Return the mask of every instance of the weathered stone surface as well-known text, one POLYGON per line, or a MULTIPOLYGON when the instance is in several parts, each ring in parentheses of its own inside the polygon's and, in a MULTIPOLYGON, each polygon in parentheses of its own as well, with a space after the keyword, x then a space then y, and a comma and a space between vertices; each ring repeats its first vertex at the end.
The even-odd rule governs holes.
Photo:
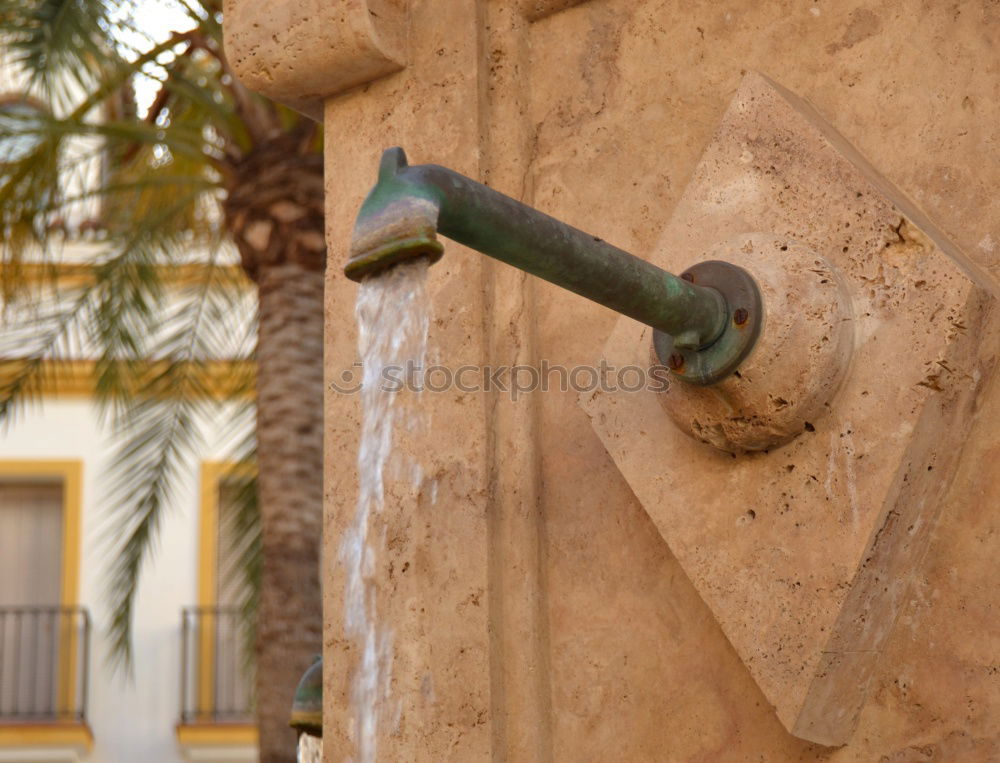
POLYGON ((537 20, 557 12, 565 10, 587 0, 522 0, 521 4, 524 15, 532 21, 537 20))
MULTIPOLYGON (((402 501, 388 495, 384 511, 374 519, 370 537, 386 539, 377 556, 377 606, 380 622, 393 633, 392 692, 400 715, 379 727, 378 759, 415 761, 484 760, 499 734, 491 676, 490 620, 496 600, 486 593, 495 588, 491 561, 500 542, 489 534, 490 443, 484 399, 454 389, 423 397, 431 429, 400 446, 418 454, 424 474, 414 493, 402 501)), ((477 112, 476 70, 478 52, 475 36, 456 31, 474 29, 475 9, 470 3, 444 12, 428 4, 414 10, 410 33, 424 44, 415 47, 412 66, 327 102, 325 121, 327 165, 327 220, 330 258, 326 286, 329 326, 325 356, 329 381, 337 380, 357 359, 354 307, 356 285, 343 276, 354 218, 362 200, 374 182, 382 149, 402 144, 414 163, 434 160, 475 177, 479 172, 477 123, 467 116, 477 112)), ((341 537, 354 515, 357 490, 358 397, 330 389, 327 401, 326 484, 327 493, 324 682, 326 760, 339 761, 355 757, 350 680, 358 664, 357 644, 345 637, 343 625, 344 569, 337 556, 341 537)), ((458 365, 480 363, 489 353, 483 334, 483 258, 468 256, 451 244, 444 259, 431 269, 427 291, 433 307, 430 341, 441 359, 458 365)))
MULTIPOLYGON (((986 296, 946 252, 953 247, 915 228, 871 181, 872 169, 854 165, 826 136, 815 115, 758 75, 749 74, 736 95, 676 209, 651 259, 674 273, 705 257, 714 244, 751 229, 798 239, 826 259, 841 276, 850 295, 855 347, 843 389, 792 443, 765 453, 724 454, 681 433, 659 409, 658 392, 589 392, 582 397, 595 428, 631 487, 719 622, 788 731, 826 746, 846 743, 865 699, 871 674, 905 600, 971 423, 975 396, 992 371, 996 348, 982 342, 987 323, 986 296)), ((622 317, 604 348, 607 362, 619 368, 648 359, 650 331, 622 317)), ((762 363, 783 364, 782 349, 765 339, 746 365, 747 374, 757 374, 762 363)), ((752 268, 763 247, 747 236, 747 246, 732 251, 730 261, 752 268)), ((782 393, 793 402, 810 391, 811 375, 796 367, 799 389, 782 393)), ((845 318, 827 313, 829 342, 836 342, 845 318)), ((810 310, 823 299, 805 296, 799 310, 810 310)), ((774 401, 761 400, 760 415, 767 415, 774 401)), ((768 315, 766 331, 785 319, 768 315)), ((817 268, 816 278, 826 281, 830 273, 817 268)))

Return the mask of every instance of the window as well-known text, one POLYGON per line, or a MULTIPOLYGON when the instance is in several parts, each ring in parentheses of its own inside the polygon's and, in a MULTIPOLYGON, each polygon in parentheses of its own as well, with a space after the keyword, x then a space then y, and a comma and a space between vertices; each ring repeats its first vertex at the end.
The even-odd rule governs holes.
POLYGON ((5 539, 4 552, 0 557, 0 604, 7 606, 60 605, 62 559, 63 487, 60 482, 16 481, 6 479, 0 483, 0 537, 5 539))
POLYGON ((243 628, 240 609, 246 588, 238 567, 245 548, 237 539, 242 536, 237 529, 232 509, 245 482, 229 465, 210 462, 202 466, 199 591, 199 606, 184 609, 182 616, 182 724, 250 724, 252 720, 252 650, 243 628))
POLYGON ((0 669, 0 718, 29 718, 55 715, 57 703, 58 658, 59 651, 62 512, 62 485, 42 482, 0 482, 0 538, 4 539, 4 548, 0 558, 0 669))
POLYGON ((87 655, 90 618, 77 603, 81 468, 78 462, 0 461, 0 723, 83 722, 85 718, 87 655))
POLYGON ((246 582, 239 566, 247 544, 240 542, 234 509, 245 486, 242 480, 224 476, 217 482, 217 494, 215 566, 216 649, 214 679, 214 697, 218 719, 245 720, 250 716, 252 689, 252 648, 244 628, 241 608, 246 596, 246 582))

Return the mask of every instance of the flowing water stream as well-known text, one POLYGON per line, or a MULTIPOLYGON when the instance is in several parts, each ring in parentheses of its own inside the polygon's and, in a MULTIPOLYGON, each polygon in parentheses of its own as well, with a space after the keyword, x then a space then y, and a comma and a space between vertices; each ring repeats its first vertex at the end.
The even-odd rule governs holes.
MULTIPOLYGON (((373 518, 384 509, 387 482, 396 478, 419 484, 421 475, 418 461, 407 461, 393 441, 400 435, 420 429, 426 424, 415 393, 394 391, 384 383, 387 368, 425 367, 430 316, 425 287, 428 263, 424 258, 398 265, 378 276, 364 280, 359 287, 356 310, 359 352, 363 370, 362 417, 358 458, 359 492, 354 520, 345 534, 339 554, 346 570, 345 627, 347 636, 355 641, 361 658, 352 682, 353 734, 359 763, 374 763, 380 725, 399 715, 390 693, 393 652, 393 633, 390 624, 378 620, 375 579, 379 554, 386 540, 372 531, 373 518)), ((402 490, 399 495, 413 495, 402 490)))
POLYGON ((323 763, 322 746, 322 739, 317 737, 306 734, 299 735, 297 759, 298 763, 323 763))

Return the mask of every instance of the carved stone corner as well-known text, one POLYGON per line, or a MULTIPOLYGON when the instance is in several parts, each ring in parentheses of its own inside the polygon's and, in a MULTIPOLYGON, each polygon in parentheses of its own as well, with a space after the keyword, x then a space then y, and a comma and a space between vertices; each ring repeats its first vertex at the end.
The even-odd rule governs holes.
POLYGON ((224 0, 224 31, 226 53, 236 74, 247 87, 320 121, 323 116, 323 101, 336 94, 400 70, 405 66, 408 23, 407 0, 343 0, 334 4, 317 0, 224 0))

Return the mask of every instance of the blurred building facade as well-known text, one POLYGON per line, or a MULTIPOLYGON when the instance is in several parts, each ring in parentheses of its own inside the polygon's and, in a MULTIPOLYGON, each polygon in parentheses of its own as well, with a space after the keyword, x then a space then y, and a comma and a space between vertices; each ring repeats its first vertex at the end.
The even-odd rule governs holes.
MULTIPOLYGON (((83 342, 68 338, 55 361, 43 361, 32 403, 12 417, 0 434, 0 761, 72 762, 256 760, 256 733, 252 712, 252 661, 240 624, 239 591, 227 582, 234 552, 223 516, 232 488, 228 481, 232 434, 223 434, 233 413, 245 400, 224 401, 218 416, 203 417, 195 423, 207 448, 184 462, 173 486, 173 498, 139 579, 133 623, 133 668, 130 676, 112 666, 107 626, 113 615, 107 600, 107 573, 122 530, 109 523, 109 464, 116 446, 94 397, 95 352, 83 342)), ((102 245, 98 216, 86 204, 60 220, 51 232, 54 251, 23 267, 17 279, 23 289, 36 289, 40 300, 60 299, 93 276, 89 263, 102 245)), ((23 361, 37 352, 21 321, 30 317, 32 300, 4 305, 0 331, 0 384, 6 385, 23 361)), ((185 265, 164 266, 160 275, 167 288, 166 311, 203 272, 202 257, 195 251, 185 265)), ((0 59, 0 120, 37 105, 24 96, 22 85, 0 59)), ((253 315, 255 293, 233 263, 229 268, 249 325, 253 315)), ((206 372, 222 380, 246 371, 245 363, 229 357, 214 358, 206 372)), ((100 166, 77 166, 67 183, 84 183, 100 166)), ((21 150, 17 145, 3 145, 2 152, 21 150)))
MULTIPOLYGON (((134 665, 131 677, 114 670, 109 659, 107 573, 118 533, 107 521, 108 465, 115 447, 94 400, 92 358, 76 358, 41 390, 41 399, 15 418, 0 437, 0 761, 254 760, 256 733, 252 716, 250 671, 237 605, 240 593, 225 583, 233 552, 223 518, 228 492, 224 420, 198 422, 209 448, 185 463, 152 553, 139 581, 133 625, 134 665)), ((213 371, 222 374, 236 371, 224 361, 213 371)))

